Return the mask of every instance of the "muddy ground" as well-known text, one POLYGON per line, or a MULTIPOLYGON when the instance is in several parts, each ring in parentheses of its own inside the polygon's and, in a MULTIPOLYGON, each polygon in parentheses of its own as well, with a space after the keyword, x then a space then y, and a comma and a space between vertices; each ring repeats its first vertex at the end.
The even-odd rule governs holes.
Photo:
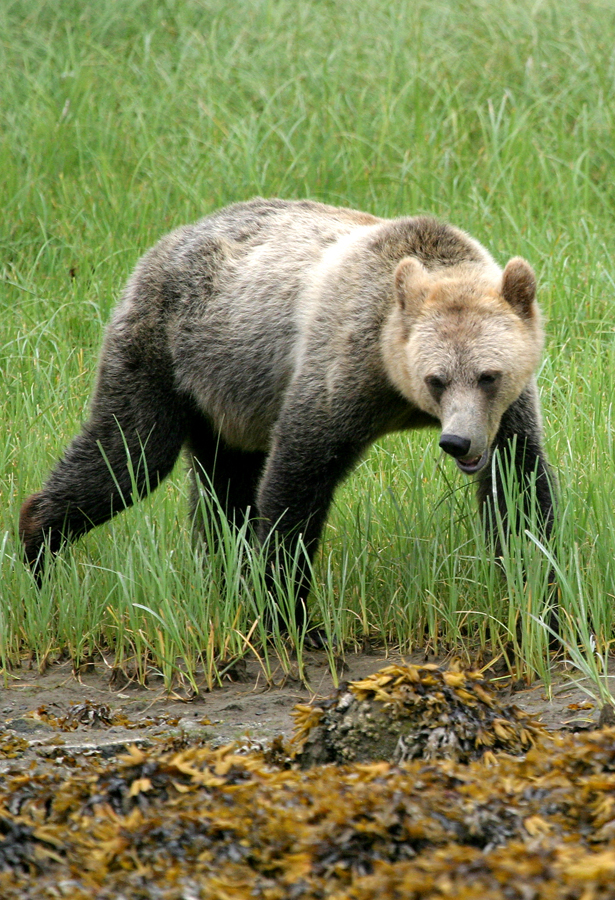
MULTIPOLYGON (((314 651, 308 653, 306 671, 310 689, 293 679, 274 687, 266 687, 257 663, 248 663, 241 682, 228 682, 187 702, 169 695, 155 676, 150 677, 147 689, 130 682, 119 687, 110 685, 110 670, 102 660, 77 677, 68 663, 52 665, 43 675, 28 667, 11 673, 9 685, 0 689, 0 772, 17 765, 27 767, 34 757, 49 757, 61 761, 62 757, 83 753, 111 757, 132 744, 147 746, 164 737, 174 736, 204 741, 216 747, 236 740, 247 744, 264 745, 278 735, 289 737, 293 728, 292 708, 298 703, 305 704, 315 696, 327 696, 334 688, 325 653, 314 651)), ((564 671, 559 670, 548 698, 541 683, 532 686, 504 684, 504 696, 521 708, 539 716, 542 723, 551 730, 581 730, 597 726, 600 711, 583 692, 574 686, 564 671)), ((374 652, 347 655, 343 678, 349 681, 365 677, 392 662, 409 662, 421 664, 427 661, 423 653, 404 658, 374 652)), ((446 662, 430 657, 429 662, 446 662)))

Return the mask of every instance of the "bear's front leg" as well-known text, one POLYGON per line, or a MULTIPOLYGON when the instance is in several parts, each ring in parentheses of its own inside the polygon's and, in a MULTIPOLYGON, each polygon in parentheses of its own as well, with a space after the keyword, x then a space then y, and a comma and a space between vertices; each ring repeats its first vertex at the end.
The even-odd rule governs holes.
POLYGON ((481 473, 478 484, 478 496, 481 507, 487 509, 487 526, 492 529, 497 549, 501 552, 500 533, 506 538, 510 527, 503 477, 509 474, 516 480, 519 489, 520 525, 522 529, 531 518, 532 508, 534 504, 542 539, 549 539, 554 519, 555 497, 555 483, 542 447, 542 433, 540 409, 536 384, 532 381, 514 403, 504 412, 497 435, 492 446, 492 452, 498 449, 500 457, 495 466, 488 464, 481 473))
POLYGON ((268 588, 275 597, 276 566, 283 577, 292 577, 295 621, 299 628, 304 624, 306 617, 306 604, 310 586, 310 565, 314 557, 336 487, 353 466, 361 452, 363 446, 357 441, 332 438, 332 431, 320 425, 316 430, 312 419, 312 428, 300 427, 280 429, 284 436, 277 439, 267 464, 259 489, 257 502, 259 515, 258 539, 268 547, 268 588))

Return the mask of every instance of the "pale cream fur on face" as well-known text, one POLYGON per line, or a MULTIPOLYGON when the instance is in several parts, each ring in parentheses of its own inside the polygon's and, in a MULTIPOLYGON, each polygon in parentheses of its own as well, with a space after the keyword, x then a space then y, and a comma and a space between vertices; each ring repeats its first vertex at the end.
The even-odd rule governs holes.
POLYGON ((479 456, 490 446, 497 432, 503 412, 518 398, 531 380, 539 362, 543 344, 543 333, 538 308, 534 302, 514 308, 502 294, 503 274, 460 271, 457 277, 441 278, 427 270, 415 259, 401 262, 396 275, 398 304, 384 332, 389 374, 399 391, 423 410, 440 421, 443 433, 459 435, 471 440, 470 456, 479 456), (446 386, 440 396, 435 396, 425 379, 438 378, 446 386), (487 392, 478 383, 484 374, 497 376, 497 383, 487 392))

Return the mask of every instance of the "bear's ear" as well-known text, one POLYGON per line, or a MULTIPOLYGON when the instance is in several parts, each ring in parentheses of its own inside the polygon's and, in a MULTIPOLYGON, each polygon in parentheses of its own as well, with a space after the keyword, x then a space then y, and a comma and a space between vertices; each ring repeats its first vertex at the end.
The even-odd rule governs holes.
POLYGON ((410 313, 417 312, 428 292, 430 283, 429 273, 419 260, 413 257, 407 257, 400 262, 395 271, 395 281, 396 297, 403 312, 410 313))
POLYGON ((508 262, 503 273, 502 294, 504 298, 522 318, 529 319, 533 317, 535 313, 534 303, 536 295, 536 280, 533 270, 527 261, 520 257, 515 257, 508 262))

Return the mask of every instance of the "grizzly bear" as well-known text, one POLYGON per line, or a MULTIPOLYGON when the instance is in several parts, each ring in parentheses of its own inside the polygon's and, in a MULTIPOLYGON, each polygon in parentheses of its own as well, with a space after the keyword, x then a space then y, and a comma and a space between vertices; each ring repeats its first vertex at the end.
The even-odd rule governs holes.
MULTIPOLYGON (((424 216, 385 220, 362 212, 312 202, 257 199, 231 206, 166 236, 140 260, 106 331, 89 418, 40 491, 24 501, 19 522, 26 558, 40 579, 46 555, 131 505, 167 477, 183 447, 190 461, 194 514, 201 490, 213 490, 230 521, 239 524, 250 515, 259 541, 294 551, 302 539, 308 560, 313 557, 335 490, 373 441, 390 432, 432 426, 441 428, 440 445, 466 475, 477 475, 479 500, 493 529, 496 507, 507 522, 500 471, 507 466, 518 479, 520 504, 535 503, 547 535, 554 519, 551 480, 541 444, 541 418, 535 375, 544 342, 533 271, 525 260, 513 257, 502 271, 479 242, 454 227, 424 216), (496 449, 503 465, 491 463, 496 449)), ((297 619, 302 620, 309 586, 308 561, 296 568, 295 592, 297 619)))

